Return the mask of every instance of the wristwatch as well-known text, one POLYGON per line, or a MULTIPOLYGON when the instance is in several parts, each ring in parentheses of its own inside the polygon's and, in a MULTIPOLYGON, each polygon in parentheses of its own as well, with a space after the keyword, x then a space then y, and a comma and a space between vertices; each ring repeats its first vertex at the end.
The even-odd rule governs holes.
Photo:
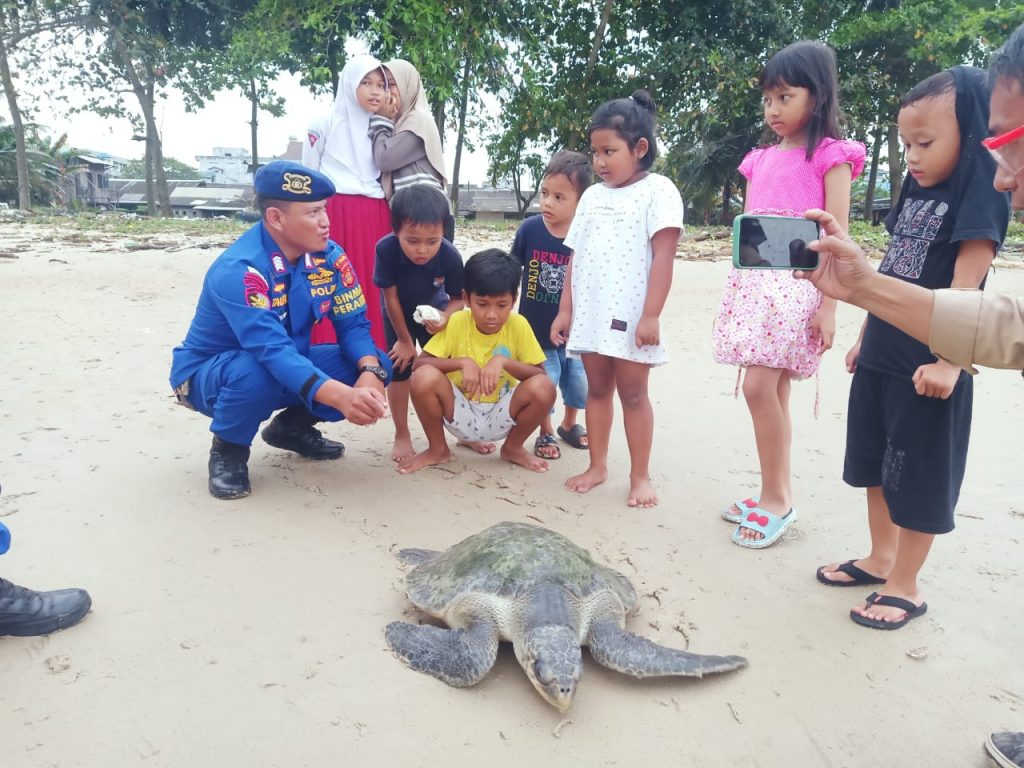
POLYGON ((376 365, 365 365, 358 368, 360 373, 369 372, 376 376, 381 382, 387 381, 387 372, 382 366, 376 365))

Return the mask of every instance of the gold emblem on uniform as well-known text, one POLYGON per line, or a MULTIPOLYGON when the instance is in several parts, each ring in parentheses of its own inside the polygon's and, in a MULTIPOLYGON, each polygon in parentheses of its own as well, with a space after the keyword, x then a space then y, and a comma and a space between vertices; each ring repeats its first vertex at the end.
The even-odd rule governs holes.
POLYGON ((281 190, 294 194, 302 194, 307 195, 312 194, 311 186, 312 178, 308 175, 288 173, 283 174, 284 183, 281 190))

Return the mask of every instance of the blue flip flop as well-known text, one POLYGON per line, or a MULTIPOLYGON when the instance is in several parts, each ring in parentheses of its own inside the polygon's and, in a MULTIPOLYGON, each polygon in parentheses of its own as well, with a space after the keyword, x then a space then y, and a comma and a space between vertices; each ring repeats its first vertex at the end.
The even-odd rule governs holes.
POLYGON ((721 517, 725 520, 731 523, 738 524, 744 520, 750 509, 757 509, 758 500, 751 498, 741 500, 737 500, 732 504, 721 510, 721 517), (743 511, 739 513, 732 513, 732 505, 743 511))
POLYGON ((770 546, 780 539, 788 527, 798 519, 795 509, 791 509, 785 516, 779 516, 755 506, 749 510, 746 516, 738 525, 732 536, 732 542, 742 547, 754 549, 760 549, 770 546), (747 540, 740 537, 740 531, 745 528, 763 533, 764 538, 757 540, 747 540))

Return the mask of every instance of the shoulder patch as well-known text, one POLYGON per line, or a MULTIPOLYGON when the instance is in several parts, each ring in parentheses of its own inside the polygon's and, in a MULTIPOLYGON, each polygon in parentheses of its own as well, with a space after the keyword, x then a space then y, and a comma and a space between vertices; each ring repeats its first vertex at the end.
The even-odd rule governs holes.
POLYGON ((250 265, 243 277, 243 283, 245 302, 250 306, 261 309, 268 309, 271 305, 268 294, 269 292, 269 285, 267 281, 260 272, 250 265))
POLYGON ((342 284, 345 288, 350 288, 354 286, 357 281, 354 269, 346 254, 343 251, 335 260, 333 266, 340 276, 342 284))

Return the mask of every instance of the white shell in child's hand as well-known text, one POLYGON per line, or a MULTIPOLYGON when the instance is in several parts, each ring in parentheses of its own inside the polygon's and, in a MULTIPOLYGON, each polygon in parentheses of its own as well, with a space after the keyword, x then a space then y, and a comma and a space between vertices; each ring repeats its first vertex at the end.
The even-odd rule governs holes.
POLYGON ((424 324, 427 322, 440 322, 442 319, 442 313, 436 308, 430 305, 419 305, 414 309, 413 318, 417 323, 424 324))

